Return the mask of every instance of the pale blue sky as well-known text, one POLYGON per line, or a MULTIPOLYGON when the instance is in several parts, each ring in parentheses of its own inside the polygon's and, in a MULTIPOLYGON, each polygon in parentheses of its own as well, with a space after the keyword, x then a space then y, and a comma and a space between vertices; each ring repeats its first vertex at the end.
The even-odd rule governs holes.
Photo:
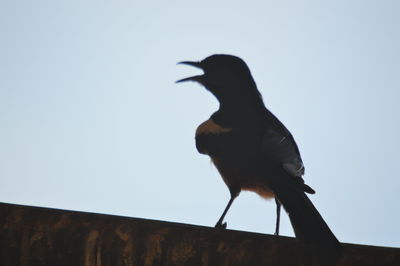
MULTIPOLYGON (((174 84, 174 80, 197 74, 198 70, 175 64, 183 60, 198 60, 215 53, 228 53, 242 57, 248 64, 269 109, 285 123, 297 140, 306 166, 305 181, 317 191, 311 198, 338 238, 347 242, 400 247, 399 181, 400 115, 400 1, 146 1, 3 1, 0 8, 0 201, 13 203, 132 216, 211 226, 215 224, 229 198, 229 192, 207 157, 197 153, 194 143, 194 133, 198 124, 207 119, 219 106, 213 96, 195 83, 174 84)), ((267 233, 274 232, 275 204, 246 191, 236 201, 227 217, 228 228, 267 233)), ((284 213, 282 235, 293 235, 288 219, 284 213)))

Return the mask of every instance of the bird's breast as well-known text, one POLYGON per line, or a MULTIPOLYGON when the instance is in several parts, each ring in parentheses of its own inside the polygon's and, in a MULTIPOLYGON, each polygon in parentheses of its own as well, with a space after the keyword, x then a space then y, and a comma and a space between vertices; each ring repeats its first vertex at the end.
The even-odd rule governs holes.
POLYGON ((207 134, 217 134, 226 133, 232 131, 232 128, 225 128, 218 124, 212 119, 210 119, 206 121, 199 125, 196 131, 196 136, 198 135, 207 134))
POLYGON ((195 137, 196 141, 196 146, 199 152, 203 154, 211 155, 215 155, 217 153, 223 153, 229 151, 232 146, 232 135, 231 137, 232 128, 223 127, 217 123, 212 119, 209 119, 198 126, 195 137))
POLYGON ((240 188, 240 190, 245 190, 254 192, 266 199, 274 198, 274 194, 271 189, 267 186, 266 178, 261 170, 254 162, 243 160, 228 159, 213 157, 211 157, 212 162, 216 167, 219 172, 225 183, 229 187, 233 187, 240 188))
POLYGON ((196 131, 196 147, 200 153, 209 155, 213 163, 216 167, 224 181, 228 187, 243 190, 247 190, 255 192, 264 198, 269 198, 274 197, 273 193, 269 188, 266 183, 265 173, 263 171, 263 164, 260 160, 259 147, 255 143, 256 137, 245 129, 241 131, 239 130, 234 131, 232 127, 225 127, 219 124, 211 118, 200 124, 196 131))

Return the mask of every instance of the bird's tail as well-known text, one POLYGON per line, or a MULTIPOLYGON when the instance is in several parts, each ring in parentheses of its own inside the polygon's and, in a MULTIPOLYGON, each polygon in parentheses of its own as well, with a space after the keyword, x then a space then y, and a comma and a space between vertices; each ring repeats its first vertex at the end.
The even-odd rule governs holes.
POLYGON ((278 187, 274 189, 276 196, 287 212, 294 230, 296 236, 300 241, 311 244, 318 247, 331 250, 339 250, 341 246, 339 242, 317 210, 305 193, 291 186, 285 186, 285 188, 280 188, 278 183, 278 187))

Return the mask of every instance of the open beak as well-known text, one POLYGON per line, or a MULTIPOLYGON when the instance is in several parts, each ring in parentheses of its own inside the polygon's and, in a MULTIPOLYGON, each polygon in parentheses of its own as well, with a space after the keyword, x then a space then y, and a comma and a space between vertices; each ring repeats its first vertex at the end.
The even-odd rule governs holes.
MULTIPOLYGON (((194 76, 182 79, 175 82, 176 83, 178 83, 188 81, 195 81, 201 83, 202 83, 204 76, 205 75, 196 75, 198 76, 194 76)), ((183 64, 193 66, 197 68, 203 69, 200 62, 186 61, 183 61, 178 63, 179 64, 183 64)))
POLYGON ((200 62, 188 61, 183 61, 178 63, 179 64, 183 64, 192 66, 202 69, 201 63, 200 62))
POLYGON ((197 75, 199 76, 194 76, 182 79, 176 81, 175 83, 178 83, 188 81, 195 81, 201 83, 202 83, 203 77, 203 75, 197 75))

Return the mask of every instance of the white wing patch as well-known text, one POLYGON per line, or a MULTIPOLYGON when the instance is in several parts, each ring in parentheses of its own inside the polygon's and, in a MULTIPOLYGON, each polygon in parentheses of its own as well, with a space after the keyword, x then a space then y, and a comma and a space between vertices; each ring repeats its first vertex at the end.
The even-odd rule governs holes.
POLYGON ((290 134, 289 132, 279 132, 272 130, 268 130, 265 134, 263 144, 267 152, 273 156, 276 160, 282 163, 282 167, 291 175, 300 177, 304 175, 305 169, 302 161, 300 156, 297 151, 296 144, 289 138, 290 134))
POLYGON ((294 160, 296 161, 288 162, 284 162, 283 164, 283 168, 289 173, 294 176, 296 176, 300 177, 304 175, 305 171, 305 170, 304 166, 302 162, 298 160, 294 160))
POLYGON ((216 123, 211 119, 208 120, 199 125, 196 131, 196 135, 207 134, 217 134, 224 133, 228 132, 232 130, 232 128, 224 128, 216 123))

